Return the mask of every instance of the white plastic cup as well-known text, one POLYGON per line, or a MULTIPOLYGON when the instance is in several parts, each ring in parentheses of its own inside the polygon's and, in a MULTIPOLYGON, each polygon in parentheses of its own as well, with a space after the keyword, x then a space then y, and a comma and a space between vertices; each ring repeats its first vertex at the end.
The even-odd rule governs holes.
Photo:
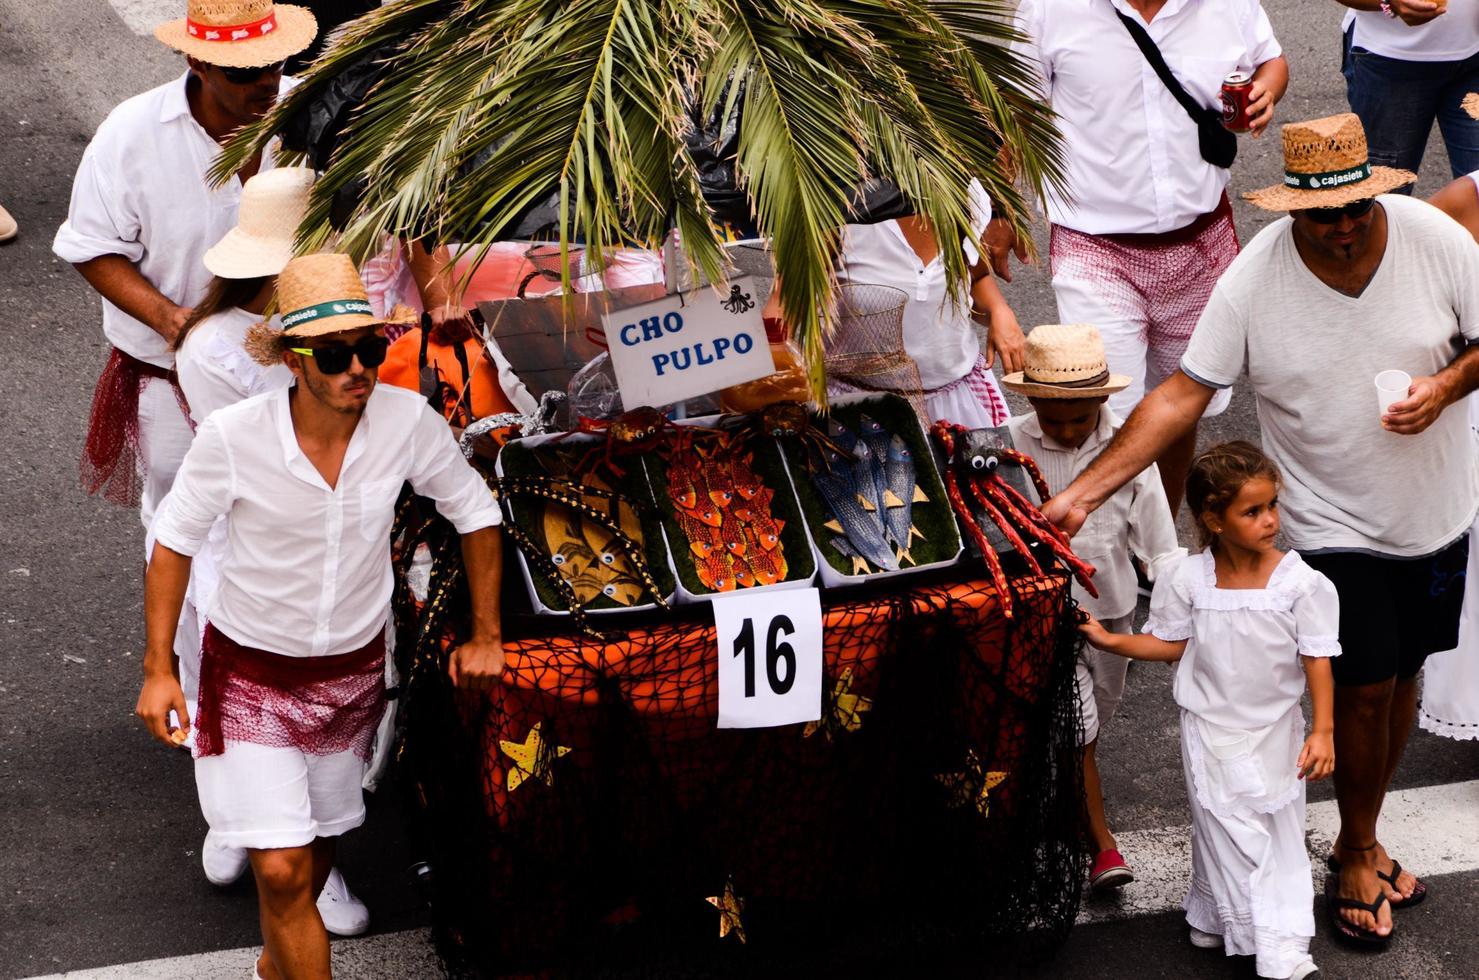
POLYGON ((1412 384, 1412 377, 1406 372, 1394 368, 1377 373, 1374 380, 1377 391, 1380 415, 1385 416, 1392 405, 1405 399, 1412 384))

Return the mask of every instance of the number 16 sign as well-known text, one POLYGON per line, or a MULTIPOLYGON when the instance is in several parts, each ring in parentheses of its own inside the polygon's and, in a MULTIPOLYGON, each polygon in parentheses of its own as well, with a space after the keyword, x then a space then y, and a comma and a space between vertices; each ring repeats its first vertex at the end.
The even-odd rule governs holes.
POLYGON ((749 728, 772 727, 818 720, 821 714, 822 678, 822 629, 820 599, 817 589, 799 589, 751 594, 744 592, 712 599, 718 639, 719 728, 749 728))

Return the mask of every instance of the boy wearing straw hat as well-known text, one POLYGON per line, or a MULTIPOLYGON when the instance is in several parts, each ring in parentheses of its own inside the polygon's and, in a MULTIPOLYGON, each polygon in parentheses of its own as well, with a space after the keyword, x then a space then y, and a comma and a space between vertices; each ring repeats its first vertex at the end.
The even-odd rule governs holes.
POLYGON ((1285 474, 1280 494, 1287 542, 1336 585, 1340 601, 1339 641, 1345 653, 1335 666, 1335 789, 1342 819, 1326 889, 1331 928, 1350 942, 1383 947, 1392 933, 1392 911, 1421 902, 1426 887, 1387 853, 1377 837, 1377 817, 1416 716, 1418 676, 1427 655, 1455 646, 1463 595, 1469 530, 1479 509, 1479 474, 1465 413, 1446 410, 1479 386, 1479 252, 1464 229, 1427 203, 1389 192, 1414 180, 1412 173, 1370 164, 1360 120, 1352 113, 1283 126, 1284 181, 1246 196, 1258 207, 1291 213, 1257 235, 1219 282, 1178 371, 1144 400, 1099 459, 1043 509, 1070 531, 1191 424, 1216 391, 1232 384, 1245 368, 1257 401, 1263 448, 1285 474), (1372 380, 1390 369, 1411 375, 1406 397, 1381 410, 1372 380))
POLYGON ((157 27, 156 38, 187 56, 188 69, 182 77, 120 103, 98 129, 76 172, 67 220, 58 229, 53 246, 56 255, 73 264, 103 299, 103 330, 113 350, 96 388, 82 467, 85 487, 118 502, 139 502, 146 529, 191 440, 186 408, 174 374, 173 340, 210 281, 200 257, 234 226, 243 181, 275 163, 270 149, 219 189, 208 186, 205 172, 229 133, 262 117, 291 84, 280 72, 285 58, 311 44, 317 29, 312 15, 302 8, 265 0, 189 0, 185 17, 157 27))
MULTIPOLYGON (((1027 397, 1034 410, 1007 422, 1016 447, 1036 459, 1050 487, 1066 487, 1109 442, 1122 423, 1107 403, 1110 396, 1131 384, 1129 377, 1110 373, 1099 331, 1089 324, 1045 324, 1027 334, 1023 370, 1003 376, 1002 385, 1027 397)), ((1120 631, 1131 632, 1138 595, 1131 553, 1141 557, 1153 579, 1163 562, 1183 555, 1156 465, 1152 463, 1099 508, 1075 537, 1075 551, 1096 567, 1097 599, 1075 584, 1074 599, 1097 620, 1118 622, 1120 631)), ((1095 891, 1116 890, 1134 879, 1108 825, 1096 758, 1098 734, 1110 721, 1122 700, 1129 661, 1085 646, 1076 668, 1078 702, 1084 730, 1082 751, 1085 789, 1084 825, 1095 855, 1089 882, 1095 891)))
POLYGON ((136 712, 157 740, 172 745, 171 710, 190 728, 192 720, 172 664, 172 643, 193 562, 218 518, 224 518, 228 548, 219 565, 219 583, 206 607, 194 749, 198 795, 211 831, 227 844, 247 848, 256 881, 265 949, 256 969, 261 980, 329 978, 328 936, 314 902, 332 868, 335 838, 364 822, 362 782, 373 733, 383 711, 386 615, 393 587, 388 536, 402 484, 431 499, 460 532, 473 605, 473 636, 451 654, 448 670, 456 686, 486 691, 503 670, 499 615, 500 511, 483 481, 463 459, 445 422, 418 394, 375 384, 387 345, 352 261, 345 255, 319 254, 292 259, 279 276, 277 293, 283 331, 256 338, 259 359, 275 357, 292 370, 296 384, 218 409, 202 423, 154 527, 156 542, 146 578, 145 678, 136 712))

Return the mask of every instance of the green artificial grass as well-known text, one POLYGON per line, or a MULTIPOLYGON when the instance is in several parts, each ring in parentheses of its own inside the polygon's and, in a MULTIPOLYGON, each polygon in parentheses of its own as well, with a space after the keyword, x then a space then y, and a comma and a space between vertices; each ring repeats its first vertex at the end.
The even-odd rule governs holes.
MULTIPOLYGON (((602 475, 612 489, 638 502, 637 512, 642 528, 644 550, 651 575, 665 598, 674 592, 674 579, 669 566, 666 547, 661 531, 661 520, 641 460, 633 456, 620 461, 626 473, 621 479, 604 471, 602 475)), ((503 448, 500 459, 505 476, 550 476, 552 472, 567 472, 587 455, 595 444, 588 442, 549 443, 531 448, 515 440, 503 448)), ((511 516, 536 542, 545 542, 543 516, 544 502, 521 497, 510 500, 511 516)), ((530 575, 536 594, 544 605, 552 610, 569 611, 565 600, 546 579, 531 566, 530 575)), ((622 610, 633 609, 603 595, 599 595, 586 605, 586 610, 622 610)), ((651 604, 654 599, 644 591, 641 605, 651 604)))
MULTIPOLYGON (((860 416, 866 415, 878 422, 890 433, 900 435, 909 447, 916 465, 916 481, 924 490, 929 502, 914 503, 911 515, 913 524, 924 536, 924 540, 915 539, 910 550, 916 564, 902 566, 905 570, 954 558, 960 550, 961 538, 936 463, 936 457, 909 402, 897 395, 885 394, 856 403, 832 406, 830 416, 856 434, 859 430, 860 416)), ((806 451, 796 440, 783 440, 786 456, 808 526, 825 560, 840 574, 853 576, 853 562, 831 545, 836 534, 823 526, 835 517, 810 478, 806 451)), ((814 415, 811 420, 821 431, 826 432, 827 416, 814 415)))
MULTIPOLYGON (((781 544, 787 564, 786 582, 809 580, 816 572, 815 562, 802 525, 802 517, 789 486, 779 452, 774 439, 763 437, 750 440, 749 446, 754 456, 753 469, 767 487, 775 491, 770 513, 779 521, 784 522, 781 532, 781 544)), ((667 467, 660 455, 653 453, 645 456, 665 527, 673 548, 673 558, 682 586, 695 596, 716 594, 700 581, 687 546, 688 538, 677 522, 671 497, 667 492, 667 467)))

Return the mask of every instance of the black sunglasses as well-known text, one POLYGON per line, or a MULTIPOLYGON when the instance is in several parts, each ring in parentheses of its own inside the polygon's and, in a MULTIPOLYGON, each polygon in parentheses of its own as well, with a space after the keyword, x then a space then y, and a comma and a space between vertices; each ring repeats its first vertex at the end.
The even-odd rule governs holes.
POLYGON ((286 62, 279 62, 271 65, 256 67, 232 67, 218 66, 225 78, 233 84, 242 85, 255 83, 265 74, 281 75, 286 62))
POLYGON ((1338 223, 1342 217, 1357 219, 1369 213, 1376 203, 1374 198, 1366 198, 1338 207, 1305 209, 1305 213, 1311 221, 1324 225, 1332 225, 1338 223))
POLYGON ((364 368, 374 368, 380 366, 385 360, 389 345, 387 338, 376 334, 362 338, 353 345, 341 344, 329 344, 317 347, 291 347, 291 351, 313 357, 321 373, 328 375, 343 373, 349 369, 352 358, 357 357, 364 368))

